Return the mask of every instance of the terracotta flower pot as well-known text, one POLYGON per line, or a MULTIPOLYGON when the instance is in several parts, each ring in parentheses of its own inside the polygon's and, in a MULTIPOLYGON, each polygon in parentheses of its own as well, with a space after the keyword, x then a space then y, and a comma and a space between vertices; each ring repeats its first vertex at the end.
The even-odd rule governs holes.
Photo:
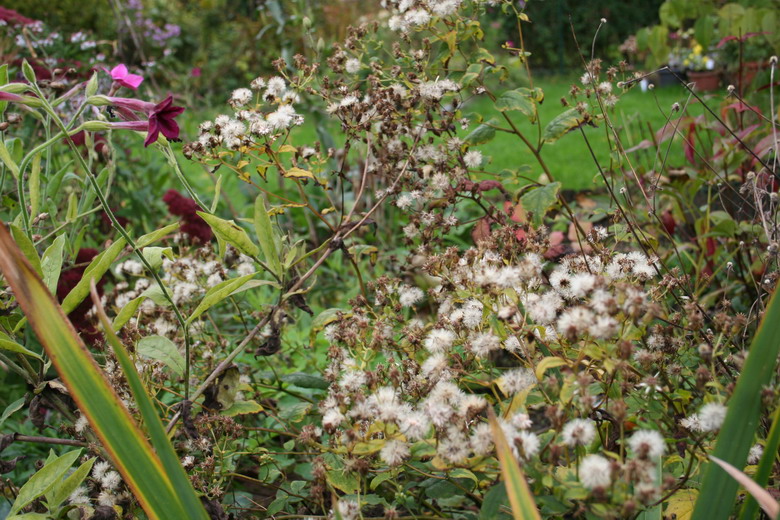
POLYGON ((720 79, 720 75, 719 71, 709 70, 703 71, 688 71, 688 80, 695 83, 696 89, 700 91, 707 92, 718 90, 720 79))

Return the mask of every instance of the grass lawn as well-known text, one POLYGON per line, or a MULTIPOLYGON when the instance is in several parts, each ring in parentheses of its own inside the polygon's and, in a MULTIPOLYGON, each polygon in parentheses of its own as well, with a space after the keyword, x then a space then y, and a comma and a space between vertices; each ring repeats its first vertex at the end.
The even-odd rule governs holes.
MULTIPOLYGON (((622 95, 611 114, 612 121, 621 131, 624 146, 628 148, 649 137, 648 123, 655 131, 662 128, 673 103, 678 102, 683 106, 687 98, 687 92, 683 86, 657 88, 644 92, 637 86, 622 95)), ((580 131, 576 130, 553 143, 545 145, 540 153, 557 181, 561 181, 566 189, 582 190, 590 188, 601 181, 595 164, 580 131)), ((486 170, 497 173, 505 169, 516 170, 521 169, 524 176, 536 181, 543 172, 531 153, 515 135, 498 131, 493 140, 478 147, 491 160, 486 170)), ((542 128, 557 115, 566 110, 559 101, 561 97, 567 96, 570 86, 577 79, 557 77, 537 79, 535 86, 542 88, 545 94, 545 101, 539 108, 542 128)), ((598 128, 585 127, 585 132, 602 167, 609 166, 609 149, 604 126, 600 124, 598 128)), ((476 99, 467 106, 465 112, 480 112, 486 120, 495 117, 507 126, 500 114, 493 107, 489 99, 485 97, 476 99)), ((536 143, 539 130, 517 112, 509 112, 516 126, 531 142, 536 143)), ((679 146, 675 146, 669 164, 681 164, 683 156, 679 146)), ((701 106, 694 106, 692 101, 688 109, 694 114, 700 113, 701 106)))

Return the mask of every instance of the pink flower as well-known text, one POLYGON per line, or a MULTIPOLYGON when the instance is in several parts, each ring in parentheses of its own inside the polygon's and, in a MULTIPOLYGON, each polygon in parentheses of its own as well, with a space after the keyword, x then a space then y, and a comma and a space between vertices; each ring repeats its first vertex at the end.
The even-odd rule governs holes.
POLYGON ((124 64, 120 64, 109 71, 113 80, 120 85, 131 89, 136 90, 140 84, 144 81, 143 77, 139 75, 129 73, 127 68, 124 64))
POLYGON ((154 106, 153 110, 149 115, 149 127, 147 137, 144 143, 145 147, 156 141, 161 132, 167 139, 177 139, 179 135, 179 129, 178 125, 174 119, 184 111, 184 107, 172 106, 173 98, 170 93, 166 99, 154 106))
POLYGON ((200 67, 195 67, 191 69, 191 77, 200 77, 202 73, 202 71, 200 67))

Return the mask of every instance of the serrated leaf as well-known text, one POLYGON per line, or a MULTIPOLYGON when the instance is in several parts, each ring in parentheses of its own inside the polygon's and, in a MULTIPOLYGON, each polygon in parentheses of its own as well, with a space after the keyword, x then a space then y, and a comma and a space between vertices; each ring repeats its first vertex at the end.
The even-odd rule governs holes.
POLYGON ((543 219, 546 214, 556 203, 558 199, 558 193, 561 186, 561 182, 554 182, 537 188, 533 188, 521 197, 520 201, 525 212, 532 213, 532 221, 534 225, 538 226, 543 223, 543 219))
POLYGON ((498 97, 495 103, 495 108, 499 111, 503 112, 512 111, 519 111, 529 119, 532 123, 536 121, 536 107, 533 101, 524 93, 518 89, 506 91, 498 97))
POLYGON ((256 257, 260 252, 259 247, 252 242, 245 230, 232 221, 225 220, 210 214, 201 212, 196 213, 204 219, 214 232, 217 237, 232 245, 241 252, 251 257, 256 257))
POLYGON ((174 373, 180 377, 184 376, 185 362, 183 355, 179 351, 176 345, 169 339, 165 337, 157 335, 152 335, 140 339, 136 344, 136 350, 139 355, 162 362, 171 369, 174 373))
POLYGON ((547 143, 553 143, 561 137, 572 130, 582 125, 585 121, 580 113, 575 108, 571 108, 552 119, 545 128, 543 134, 543 140, 547 143))
POLYGON ((488 122, 481 124, 466 136, 465 142, 472 145, 477 145, 487 143, 495 137, 496 131, 491 125, 497 124, 495 120, 491 119, 488 122))
POLYGON ((326 472, 326 480, 335 488, 347 494, 355 494, 359 489, 359 479, 354 473, 341 469, 336 469, 326 472))

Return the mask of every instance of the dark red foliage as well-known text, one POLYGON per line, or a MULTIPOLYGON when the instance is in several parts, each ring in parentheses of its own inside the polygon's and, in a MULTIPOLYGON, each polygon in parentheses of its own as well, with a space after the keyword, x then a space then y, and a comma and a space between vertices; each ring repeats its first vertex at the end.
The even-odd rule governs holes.
MULTIPOLYGON (((57 298, 61 302, 82 279, 86 268, 89 263, 98 253, 97 249, 87 248, 81 248, 78 253, 73 266, 63 271, 57 284, 57 298)), ((74 310, 69 313, 68 318, 87 344, 94 344, 102 338, 93 320, 87 316, 93 305, 90 297, 88 295, 74 310)), ((95 283, 99 295, 103 294, 104 278, 95 283)))
POLYGON ((169 189, 162 198, 171 214, 182 218, 181 231, 187 235, 196 242, 205 243, 211 240, 213 236, 212 230, 204 220, 196 213, 199 209, 197 203, 193 200, 183 196, 177 190, 169 189))
POLYGON ((35 20, 28 18, 13 10, 0 6, 0 19, 6 22, 10 25, 28 25, 36 22, 35 20))

